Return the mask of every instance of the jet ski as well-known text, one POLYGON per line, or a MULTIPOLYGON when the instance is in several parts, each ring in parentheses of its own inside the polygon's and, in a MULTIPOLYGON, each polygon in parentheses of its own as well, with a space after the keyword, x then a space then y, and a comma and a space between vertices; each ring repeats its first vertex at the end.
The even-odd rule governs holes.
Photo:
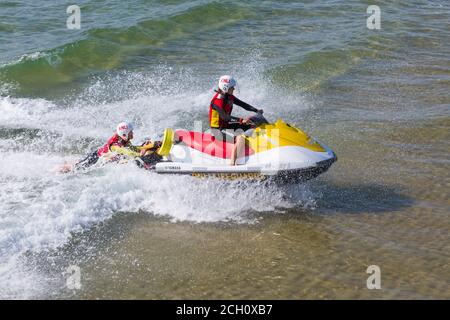
POLYGON ((161 146, 157 152, 164 159, 150 168, 159 174, 186 174, 201 178, 214 177, 229 179, 273 180, 285 182, 297 182, 309 180, 327 171, 337 158, 334 152, 324 144, 311 137, 300 129, 279 119, 274 123, 269 123, 260 113, 248 119, 253 128, 245 132, 245 154, 241 152, 242 156, 237 158, 236 165, 230 165, 230 160, 234 145, 233 139, 228 139, 216 134, 205 132, 198 132, 181 129, 174 130, 170 129, 165 130, 161 146))

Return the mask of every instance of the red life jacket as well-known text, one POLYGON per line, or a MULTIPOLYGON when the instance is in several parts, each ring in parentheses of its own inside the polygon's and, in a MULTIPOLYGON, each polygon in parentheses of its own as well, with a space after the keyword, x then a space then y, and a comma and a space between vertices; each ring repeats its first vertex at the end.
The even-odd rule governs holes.
POLYGON ((110 151, 111 146, 115 145, 121 147, 126 147, 129 143, 129 141, 125 141, 118 136, 116 132, 108 141, 108 142, 97 151, 98 156, 100 157, 110 151))
POLYGON ((218 112, 212 108, 213 103, 214 104, 225 112, 226 114, 231 115, 233 107, 234 97, 233 95, 228 95, 227 99, 227 103, 225 103, 225 96, 217 92, 212 99, 210 105, 209 120, 210 118, 210 128, 227 128, 229 123, 221 119, 218 112))

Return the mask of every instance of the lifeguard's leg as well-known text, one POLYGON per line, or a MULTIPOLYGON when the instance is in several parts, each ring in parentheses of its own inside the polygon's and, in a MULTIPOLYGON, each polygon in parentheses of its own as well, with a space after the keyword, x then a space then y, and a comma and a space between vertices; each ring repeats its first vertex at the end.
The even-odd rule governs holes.
POLYGON ((232 166, 236 165, 236 161, 238 157, 239 158, 243 156, 245 156, 245 137, 242 135, 240 135, 236 137, 236 141, 233 148, 231 156, 231 164, 232 166))

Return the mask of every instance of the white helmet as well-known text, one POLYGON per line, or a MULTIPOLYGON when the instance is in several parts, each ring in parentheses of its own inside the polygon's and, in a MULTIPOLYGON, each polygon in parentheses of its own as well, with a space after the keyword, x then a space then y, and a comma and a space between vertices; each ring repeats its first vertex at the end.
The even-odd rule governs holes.
POLYGON ((222 92, 227 93, 229 89, 235 87, 237 83, 235 79, 228 75, 223 75, 225 76, 220 77, 218 87, 222 92))
POLYGON ((133 131, 133 127, 131 123, 123 122, 122 122, 118 124, 116 132, 122 139, 127 140, 130 132, 133 131))

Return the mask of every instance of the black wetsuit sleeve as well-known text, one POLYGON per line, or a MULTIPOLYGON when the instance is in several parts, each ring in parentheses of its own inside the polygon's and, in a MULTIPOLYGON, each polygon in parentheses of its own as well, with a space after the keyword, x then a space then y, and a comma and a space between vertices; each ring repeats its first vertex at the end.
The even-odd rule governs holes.
POLYGON ((85 158, 74 165, 74 169, 76 170, 85 169, 93 165, 98 161, 99 157, 97 153, 97 151, 90 153, 86 158, 85 158))
POLYGON ((259 110, 254 107, 244 102, 236 97, 234 97, 234 104, 235 104, 243 108, 248 111, 256 112, 259 110))
POLYGON ((219 115, 219 116, 223 121, 228 122, 231 120, 239 120, 239 118, 237 117, 231 116, 224 112, 224 110, 223 110, 215 104, 213 103, 211 103, 211 107, 220 114, 219 115))

